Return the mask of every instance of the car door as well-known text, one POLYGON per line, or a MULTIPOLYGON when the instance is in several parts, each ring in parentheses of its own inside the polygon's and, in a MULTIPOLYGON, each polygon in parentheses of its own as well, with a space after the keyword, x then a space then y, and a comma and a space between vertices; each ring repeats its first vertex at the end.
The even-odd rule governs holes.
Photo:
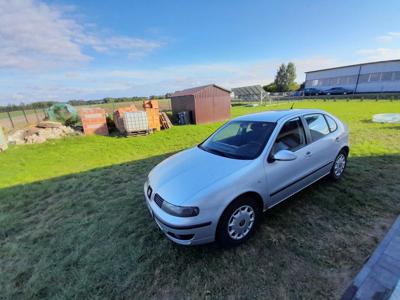
POLYGON ((337 134, 335 134, 327 123, 326 118, 322 113, 315 113, 309 114, 303 116, 305 123, 307 136, 310 142, 309 147, 309 158, 308 163, 312 172, 311 176, 316 180, 329 172, 336 155, 338 151, 337 134))
POLYGON ((269 193, 269 201, 268 206, 271 207, 292 195, 300 189, 304 187, 307 175, 311 171, 309 162, 310 156, 309 146, 307 143, 306 132, 304 127, 304 123, 299 116, 288 121, 281 127, 268 156, 268 160, 265 167, 269 193), (292 152, 296 155, 296 159, 289 161, 278 161, 273 158, 276 153, 281 150, 288 150, 292 152))

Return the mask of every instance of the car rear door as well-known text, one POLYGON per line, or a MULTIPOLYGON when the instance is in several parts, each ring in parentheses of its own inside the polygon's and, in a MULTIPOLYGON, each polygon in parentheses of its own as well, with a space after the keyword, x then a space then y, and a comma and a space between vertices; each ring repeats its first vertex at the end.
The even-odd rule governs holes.
POLYGON ((312 114, 307 114, 303 116, 305 123, 305 128, 309 143, 309 147, 310 155, 308 163, 314 175, 310 175, 317 179, 330 171, 333 162, 338 152, 337 134, 330 129, 325 116, 321 113, 314 113, 312 114))

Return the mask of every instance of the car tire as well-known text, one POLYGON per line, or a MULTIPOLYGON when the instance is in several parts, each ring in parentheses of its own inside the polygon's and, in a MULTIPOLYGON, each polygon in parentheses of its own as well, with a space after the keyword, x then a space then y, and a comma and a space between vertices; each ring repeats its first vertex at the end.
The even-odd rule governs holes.
POLYGON ((347 153, 345 150, 341 150, 335 159, 335 160, 331 169, 330 176, 333 180, 339 180, 342 176, 344 172, 347 165, 347 153))
POLYGON ((225 210, 220 218, 217 229, 216 236, 216 240, 221 247, 230 247, 240 245, 249 239, 259 224, 262 212, 262 209, 256 199, 250 196, 242 196, 231 203, 225 210))

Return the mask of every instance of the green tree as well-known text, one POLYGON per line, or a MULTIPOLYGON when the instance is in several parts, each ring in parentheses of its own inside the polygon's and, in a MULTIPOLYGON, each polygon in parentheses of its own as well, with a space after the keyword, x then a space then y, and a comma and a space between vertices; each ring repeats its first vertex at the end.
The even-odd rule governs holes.
POLYGON ((283 92, 288 91, 289 87, 289 83, 287 73, 287 69, 286 65, 282 63, 278 69, 276 74, 274 84, 275 82, 276 87, 278 92, 283 92))
POLYGON ((294 64, 295 63, 289 62, 287 65, 286 70, 288 83, 289 85, 290 86, 295 83, 296 77, 296 68, 294 64))
POLYGON ((296 68, 294 64, 295 63, 289 62, 286 66, 283 62, 278 68, 274 83, 278 92, 284 92, 297 90, 300 86, 295 82, 296 76, 296 68))
POLYGON ((294 82, 290 84, 289 87, 289 91, 295 91, 299 90, 300 86, 298 83, 294 82))
POLYGON ((277 88, 275 83, 274 82, 267 85, 263 86, 263 89, 267 92, 273 93, 277 92, 277 88))

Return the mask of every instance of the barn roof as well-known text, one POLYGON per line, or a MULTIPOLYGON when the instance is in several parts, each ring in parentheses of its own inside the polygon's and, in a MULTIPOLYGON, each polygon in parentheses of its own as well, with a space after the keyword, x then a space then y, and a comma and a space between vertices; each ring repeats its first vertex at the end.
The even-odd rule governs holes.
POLYGON ((172 97, 185 96, 190 95, 194 95, 202 90, 211 86, 218 88, 229 93, 230 93, 230 90, 226 89, 214 84, 208 84, 210 85, 206 85, 183 90, 181 91, 177 91, 170 96, 172 97))

